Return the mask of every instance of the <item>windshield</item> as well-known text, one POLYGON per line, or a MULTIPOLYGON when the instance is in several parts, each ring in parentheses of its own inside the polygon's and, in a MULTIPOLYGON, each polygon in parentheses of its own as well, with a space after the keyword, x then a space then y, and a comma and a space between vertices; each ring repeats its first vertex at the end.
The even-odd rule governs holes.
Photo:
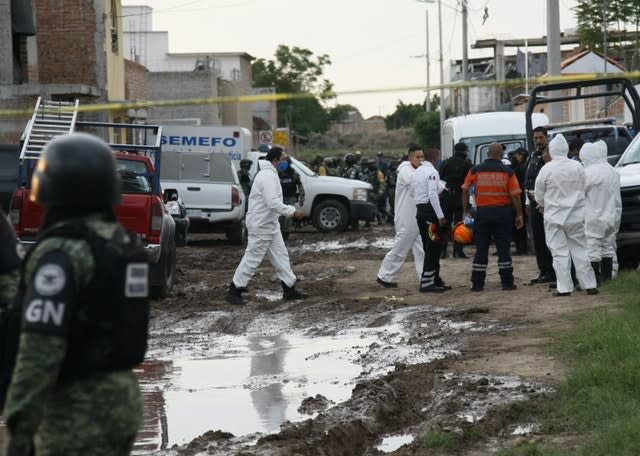
POLYGON ((296 159, 292 157, 291 158, 291 162, 295 164, 297 171, 299 171, 309 176, 316 176, 316 173, 314 172, 310 169, 303 163, 296 159))
POLYGON ((624 166, 633 163, 640 163, 640 135, 637 135, 622 156, 617 166, 624 166))
MULTIPOLYGON (((504 151, 503 157, 507 157, 510 151, 514 151, 521 147, 525 147, 524 140, 520 140, 518 141, 500 141, 500 143, 503 147, 504 151)), ((476 157, 481 157, 476 160, 476 164, 485 161, 488 155, 489 144, 482 144, 477 147, 476 157)))

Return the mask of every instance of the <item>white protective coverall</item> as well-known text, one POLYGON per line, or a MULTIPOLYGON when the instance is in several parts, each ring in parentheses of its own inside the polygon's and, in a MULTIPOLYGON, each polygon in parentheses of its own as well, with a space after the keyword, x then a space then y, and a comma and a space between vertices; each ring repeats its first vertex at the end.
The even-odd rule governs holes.
POLYGON ((248 237, 248 241, 244 255, 233 276, 233 283, 238 288, 246 287, 249 281, 263 260, 266 255, 276 271, 278 278, 289 287, 293 287, 296 282, 296 277, 291 268, 288 252, 280 231, 279 216, 291 217, 297 209, 293 206, 283 204, 282 190, 277 170, 271 163, 265 160, 258 160, 260 170, 255 174, 248 203, 248 210, 245 220, 248 237))
POLYGON ((569 147, 563 135, 559 133, 549 144, 550 161, 540 171, 535 182, 535 200, 543 207, 546 243, 553 257, 553 266, 556 273, 558 293, 565 293, 573 291, 573 282, 571 276, 571 265, 572 259, 580 286, 584 290, 595 289, 597 285, 595 275, 590 263, 586 248, 585 221, 585 172, 581 163, 567 158, 569 147))
POLYGON ((614 258, 616 254, 616 234, 619 228, 621 217, 622 207, 619 175, 607 160, 607 144, 600 140, 594 143, 587 143, 580 149, 580 157, 585 168, 585 194, 586 198, 585 205, 586 214, 585 219, 586 224, 585 229, 589 258, 591 262, 599 262, 604 258, 614 258))
POLYGON ((396 232, 392 249, 385 256, 379 270, 377 277, 386 282, 395 283, 410 249, 412 250, 417 276, 420 280, 424 261, 424 253, 416 218, 416 205, 412 190, 412 177, 416 170, 408 161, 404 161, 398 166, 395 199, 395 210, 394 223, 396 232))

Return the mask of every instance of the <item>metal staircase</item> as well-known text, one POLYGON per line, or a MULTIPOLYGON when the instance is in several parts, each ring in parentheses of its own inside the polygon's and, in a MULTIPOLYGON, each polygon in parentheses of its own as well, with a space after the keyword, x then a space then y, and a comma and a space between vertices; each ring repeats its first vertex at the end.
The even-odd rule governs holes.
POLYGON ((68 134, 74 131, 77 115, 79 101, 69 102, 44 100, 40 96, 37 101, 33 115, 23 136, 23 145, 21 150, 20 159, 39 159, 46 144, 56 137, 64 134, 68 134))

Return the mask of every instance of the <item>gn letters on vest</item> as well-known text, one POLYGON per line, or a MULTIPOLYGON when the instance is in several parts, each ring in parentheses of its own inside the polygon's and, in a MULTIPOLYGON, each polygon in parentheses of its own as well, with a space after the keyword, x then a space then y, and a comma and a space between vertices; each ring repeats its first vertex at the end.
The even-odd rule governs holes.
MULTIPOLYGON (((148 299, 148 260, 146 252, 137 236, 118 226, 112 239, 105 239, 97 235, 89 225, 83 224, 56 225, 42 234, 41 240, 54 237, 84 240, 91 246, 95 264, 91 281, 86 288, 77 291, 73 268, 68 255, 60 250, 53 250, 44 254, 39 260, 32 277, 32 285, 28 291, 23 277, 20 283, 15 307, 0 323, 14 330, 2 334, 2 383, 0 387, 0 399, 3 403, 14 365, 19 341, 20 318, 22 321, 22 331, 43 333, 64 337, 69 341, 67 354, 62 366, 61 378, 72 377, 83 371, 89 370, 130 368, 142 362, 147 348, 149 304, 148 299)), ((23 270, 28 261, 29 254, 23 264, 23 270)), ((36 251, 34 246, 29 253, 36 251)))

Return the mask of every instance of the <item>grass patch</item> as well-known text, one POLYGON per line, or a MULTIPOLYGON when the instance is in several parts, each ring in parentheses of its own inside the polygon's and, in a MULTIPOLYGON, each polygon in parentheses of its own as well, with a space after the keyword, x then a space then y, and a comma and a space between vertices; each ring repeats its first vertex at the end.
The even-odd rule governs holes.
POLYGON ((462 439, 460 435, 451 432, 447 432, 436 429, 428 432, 417 439, 419 446, 423 448, 430 448, 434 449, 436 448, 448 450, 456 450, 460 447, 462 439))
POLYGON ((523 442, 513 447, 500 450, 495 453, 495 456, 558 456, 562 453, 559 453, 555 450, 547 448, 541 447, 538 444, 529 442, 523 442))
POLYGON ((593 455, 640 455, 640 274, 636 270, 622 273, 603 288, 614 297, 618 306, 614 309, 602 309, 583 317, 572 331, 558 338, 559 353, 566 359, 571 369, 566 380, 558 388, 557 395, 552 399, 555 405, 545 417, 547 430, 583 433, 590 437, 576 454, 593 455))

